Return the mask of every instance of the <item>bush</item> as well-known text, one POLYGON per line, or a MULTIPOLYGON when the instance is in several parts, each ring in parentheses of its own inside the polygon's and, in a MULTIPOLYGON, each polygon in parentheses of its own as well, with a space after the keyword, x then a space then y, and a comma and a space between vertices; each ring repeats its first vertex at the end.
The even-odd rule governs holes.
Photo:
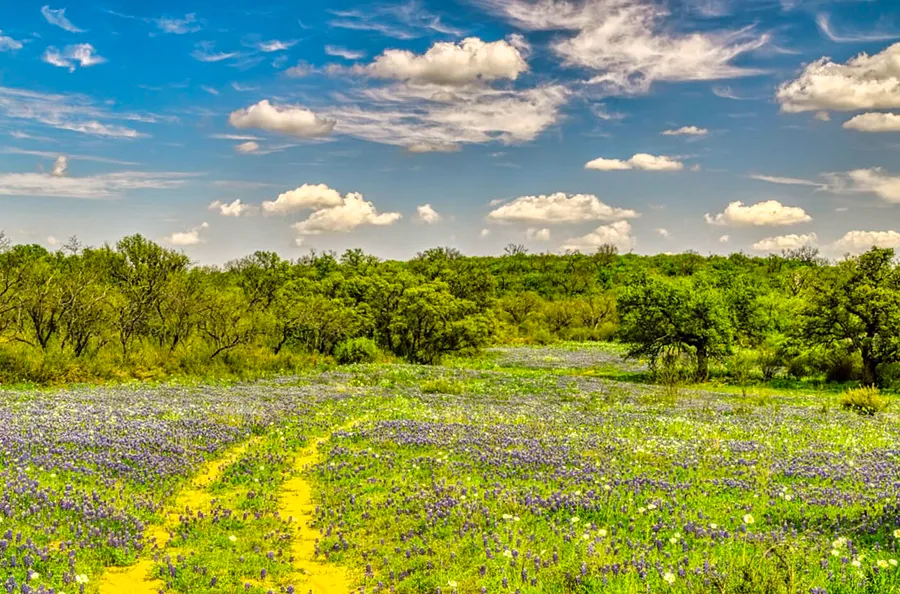
POLYGON ((877 388, 873 386, 853 389, 846 391, 841 398, 841 406, 845 409, 864 415, 872 415, 885 410, 888 406, 888 400, 882 396, 877 388))
POLYGON ((334 350, 334 356, 338 363, 344 365, 376 362, 379 356, 379 351, 378 347, 374 341, 365 337, 346 340, 338 344, 334 350))
POLYGON ((462 395, 465 390, 465 384, 460 381, 447 378, 437 378, 432 380, 428 380, 421 383, 420 388, 423 393, 428 394, 462 395))
POLYGON ((862 362, 859 354, 853 354, 841 351, 830 353, 827 357, 824 370, 827 382, 843 383, 860 379, 862 370, 862 362))

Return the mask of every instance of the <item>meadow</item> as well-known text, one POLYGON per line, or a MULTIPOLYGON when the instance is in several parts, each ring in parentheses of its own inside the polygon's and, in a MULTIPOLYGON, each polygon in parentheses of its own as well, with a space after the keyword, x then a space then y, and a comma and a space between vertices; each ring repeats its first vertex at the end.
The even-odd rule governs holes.
POLYGON ((134 385, 3 391, 0 415, 0 592, 37 593, 423 592, 800 593, 900 593, 900 418, 894 408, 870 417, 841 409, 837 392, 752 388, 740 391, 616 381, 601 375, 641 373, 641 363, 621 360, 620 349, 570 344, 552 347, 503 347, 476 359, 455 358, 440 368, 386 363, 325 368, 290 377, 229 385, 134 385))

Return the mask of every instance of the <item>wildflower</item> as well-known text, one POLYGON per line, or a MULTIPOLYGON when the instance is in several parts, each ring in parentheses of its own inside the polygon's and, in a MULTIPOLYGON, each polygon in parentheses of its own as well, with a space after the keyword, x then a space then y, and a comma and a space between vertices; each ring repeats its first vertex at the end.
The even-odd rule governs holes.
POLYGON ((888 562, 892 567, 897 567, 898 563, 896 559, 889 559, 888 562))
POLYGON ((35 572, 33 572, 28 575, 29 579, 33 581, 37 580, 41 577, 39 573, 35 572))
POLYGON ((577 516, 573 516, 570 521, 574 524, 579 522, 580 520, 577 516))
POLYGON ((886 569, 889 567, 889 563, 885 560, 882 559, 877 561, 877 566, 881 569, 886 569))
POLYGON ((512 553, 509 549, 505 549, 503 553, 503 556, 508 558, 512 558, 512 553))
POLYGON ((858 567, 857 568, 861 566, 861 562, 859 559, 855 559, 851 561, 851 565, 854 567, 858 567))
POLYGON ((505 520, 510 520, 512 519, 512 515, 510 514, 503 514, 502 517, 505 520))
POLYGON ((676 544, 678 541, 678 539, 674 536, 669 539, 670 544, 676 544))
POLYGON ((663 580, 668 584, 673 584, 675 580, 675 575, 671 572, 666 572, 663 576, 663 580))
POLYGON ((743 516, 743 522, 748 525, 752 525, 755 521, 754 517, 750 514, 747 514, 743 516))
POLYGON ((709 526, 711 530, 715 530, 718 529, 718 525, 715 523, 711 523, 709 526))
POLYGON ((898 539, 900 539, 900 529, 895 529, 893 532, 893 536, 898 539))
POLYGON ((647 506, 648 511, 649 510, 655 510, 657 506, 655 504, 651 503, 647 506))
POLYGON ((583 540, 588 540, 590 538, 590 534, 588 533, 584 533, 583 536, 583 540))
POLYGON ((599 529, 598 532, 598 536, 600 536, 602 538, 607 536, 607 534, 608 534, 606 529, 599 529))
POLYGON ((833 540, 832 547, 835 549, 839 549, 843 547, 848 541, 849 540, 845 537, 841 537, 834 541, 833 540))
POLYGON ((457 589, 457 582, 452 580, 448 581, 448 587, 455 589, 456 587, 457 589))
POLYGON ((229 535, 228 540, 233 543, 234 543, 237 541, 237 537, 234 535, 229 535))
POLYGON ((836 549, 832 549, 831 551, 831 555, 835 557, 841 556, 840 555, 840 551, 836 549))
POLYGON ((79 574, 75 576, 75 582, 78 584, 87 584, 89 581, 87 575, 83 574, 79 574))

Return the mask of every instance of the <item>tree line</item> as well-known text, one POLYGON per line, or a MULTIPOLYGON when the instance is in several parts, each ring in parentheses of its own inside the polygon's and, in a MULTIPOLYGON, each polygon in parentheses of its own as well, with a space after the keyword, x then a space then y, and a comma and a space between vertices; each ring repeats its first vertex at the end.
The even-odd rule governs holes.
POLYGON ((810 248, 762 258, 738 254, 705 257, 696 253, 650 256, 620 253, 605 245, 592 254, 532 254, 513 244, 499 257, 466 257, 453 248, 433 248, 406 262, 381 260, 356 249, 339 254, 313 252, 292 262, 270 252, 258 252, 220 267, 196 266, 185 255, 137 235, 100 247, 84 247, 74 240, 55 252, 36 245, 12 245, 0 232, 0 381, 65 381, 178 374, 202 375, 216 368, 242 372, 283 371, 319 356, 351 361, 388 356, 425 364, 437 363, 448 354, 473 352, 495 343, 546 344, 561 340, 622 340, 634 356, 647 358, 654 369, 673 361, 689 361, 694 379, 706 380, 712 372, 762 377, 823 375, 835 381, 856 380, 885 387, 900 375, 900 272, 892 250, 878 249, 830 264, 810 248))

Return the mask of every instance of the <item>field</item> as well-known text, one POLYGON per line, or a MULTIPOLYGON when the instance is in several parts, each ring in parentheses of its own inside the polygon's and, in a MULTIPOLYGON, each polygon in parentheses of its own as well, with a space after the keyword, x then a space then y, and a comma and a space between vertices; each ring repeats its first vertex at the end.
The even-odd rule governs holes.
POLYGON ((0 591, 12 593, 155 593, 380 592, 843 593, 900 593, 900 420, 895 407, 872 417, 841 410, 834 392, 709 391, 620 382, 593 376, 592 370, 640 373, 641 364, 622 361, 614 349, 568 346, 500 349, 479 360, 456 359, 449 366, 374 365, 331 368, 291 378, 235 385, 147 386, 4 391, 0 409, 0 591))

